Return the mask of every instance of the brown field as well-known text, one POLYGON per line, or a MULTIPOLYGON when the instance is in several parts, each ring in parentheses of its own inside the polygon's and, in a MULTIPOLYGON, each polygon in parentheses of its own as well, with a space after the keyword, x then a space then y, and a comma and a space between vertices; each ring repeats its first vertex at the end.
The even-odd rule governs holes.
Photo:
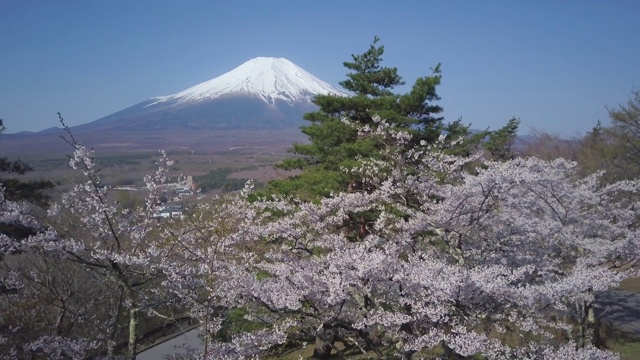
MULTIPOLYGON (((217 153, 250 154, 254 156, 279 156, 285 153, 293 142, 305 142, 307 138, 297 129, 279 130, 187 130, 173 131, 121 132, 116 131, 97 133, 87 132, 73 133, 79 142, 104 154, 143 152, 154 152, 160 149, 168 151, 192 151, 200 153, 217 153)), ((42 156, 61 155, 70 152, 70 146, 61 139, 61 135, 69 136, 61 130, 42 134, 3 134, 0 138, 0 154, 13 158, 42 158, 42 156)))
MULTIPOLYGON (((218 169, 230 169, 229 179, 252 179, 262 183, 289 175, 287 172, 275 169, 271 166, 289 155, 288 151, 294 142, 307 142, 306 137, 299 130, 265 131, 228 130, 220 131, 209 130, 203 131, 152 131, 144 133, 79 133, 74 135, 79 142, 95 150, 96 159, 104 185, 130 185, 143 186, 143 176, 154 172, 157 168, 155 161, 159 156, 159 150, 164 150, 175 163, 171 168, 170 177, 176 178, 180 175, 189 176, 201 176, 218 169)), ((33 179, 47 179, 59 184, 54 193, 65 191, 73 183, 80 180, 78 173, 69 168, 68 157, 74 149, 59 136, 64 134, 60 133, 21 135, 23 134, 5 135, 0 136, 0 156, 5 156, 12 160, 20 159, 31 165, 35 170, 19 177, 26 180, 33 179)))

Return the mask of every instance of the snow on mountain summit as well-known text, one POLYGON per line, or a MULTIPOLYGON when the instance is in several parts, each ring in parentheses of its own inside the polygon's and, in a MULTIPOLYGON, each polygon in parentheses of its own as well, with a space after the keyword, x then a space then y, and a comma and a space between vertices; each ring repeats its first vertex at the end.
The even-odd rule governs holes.
POLYGON ((285 58, 263 57, 257 57, 246 62, 234 69, 220 76, 172 95, 151 98, 155 101, 147 106, 161 103, 175 103, 198 102, 231 95, 244 95, 255 96, 261 99, 269 105, 274 105, 276 100, 280 100, 290 104, 300 101, 310 101, 316 94, 333 94, 339 96, 350 96, 347 92, 331 86, 285 58))

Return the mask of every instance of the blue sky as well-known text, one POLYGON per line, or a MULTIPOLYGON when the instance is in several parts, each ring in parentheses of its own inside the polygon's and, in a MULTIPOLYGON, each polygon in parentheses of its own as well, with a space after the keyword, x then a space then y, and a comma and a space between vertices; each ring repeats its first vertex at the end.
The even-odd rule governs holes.
POLYGON ((640 88, 640 2, 635 0, 493 1, 299 1, 95 0, 1 0, 0 8, 0 113, 10 133, 26 130, 37 131, 58 125, 56 113, 61 111, 70 125, 86 123, 140 102, 149 97, 171 94, 220 75, 256 56, 285 57, 322 79, 334 85, 345 79, 346 70, 341 65, 353 54, 365 51, 376 34, 385 48, 384 65, 397 67, 408 84, 430 73, 430 68, 442 62, 443 82, 438 89, 448 122, 459 118, 479 129, 501 127, 512 115, 522 119, 521 134, 536 129, 569 136, 581 134, 593 127, 598 119, 608 124, 606 106, 614 107, 626 101, 631 91, 640 88))

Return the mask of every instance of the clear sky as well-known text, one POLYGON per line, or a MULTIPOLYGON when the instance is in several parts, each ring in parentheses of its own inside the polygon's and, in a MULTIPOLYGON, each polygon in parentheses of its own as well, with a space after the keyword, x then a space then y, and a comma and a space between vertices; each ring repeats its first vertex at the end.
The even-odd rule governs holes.
POLYGON ((60 111, 71 126, 92 121, 152 97, 171 94, 220 75, 256 56, 285 57, 328 83, 336 85, 346 77, 342 62, 367 49, 376 34, 385 48, 384 65, 397 67, 408 84, 430 73, 430 68, 442 62, 443 82, 439 89, 447 121, 460 119, 478 129, 501 127, 512 115, 522 119, 521 134, 537 129, 570 136, 585 133, 599 119, 608 124, 606 107, 626 102, 631 91, 640 89, 640 0, 435 1, 356 1, 262 0, 258 1, 142 0, 0 0, 0 116, 10 132, 37 131, 58 125, 56 112, 60 111))

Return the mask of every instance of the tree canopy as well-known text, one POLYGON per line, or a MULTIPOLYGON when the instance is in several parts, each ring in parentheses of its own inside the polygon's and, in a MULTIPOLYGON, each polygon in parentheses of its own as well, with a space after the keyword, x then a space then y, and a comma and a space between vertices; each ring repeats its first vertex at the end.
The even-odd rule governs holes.
POLYGON ((421 141, 432 142, 438 138, 442 129, 440 113, 443 109, 436 103, 440 99, 436 90, 441 80, 440 63, 432 69, 431 74, 417 79, 409 92, 400 95, 392 90, 405 83, 395 67, 387 67, 382 65, 384 49, 376 36, 368 50, 361 54, 352 56, 352 60, 342 63, 348 69, 347 78, 339 84, 350 92, 353 96, 317 95, 313 102, 319 107, 318 111, 307 113, 303 118, 311 123, 301 128, 303 133, 309 137, 310 144, 294 144, 291 152, 297 156, 283 161, 279 166, 284 169, 293 170, 302 170, 301 174, 285 180, 272 182, 269 186, 275 191, 287 194, 295 194, 303 198, 312 198, 326 196, 333 191, 345 190, 350 182, 356 180, 340 170, 354 168, 360 158, 375 157, 381 146, 375 139, 364 135, 347 122, 363 127, 376 128, 375 115, 411 132, 416 143, 421 141))
POLYGON ((487 141, 482 145, 492 156, 492 158, 499 160, 509 160, 515 157, 513 150, 513 146, 516 139, 518 128, 521 120, 514 118, 510 119, 506 125, 499 129, 492 132, 489 132, 487 141))
POLYGON ((615 160, 617 165, 624 170, 629 178, 637 176, 640 172, 640 91, 637 90, 632 92, 626 104, 621 104, 614 108, 609 108, 609 114, 612 124, 609 130, 610 135, 621 148, 618 152, 615 160))

